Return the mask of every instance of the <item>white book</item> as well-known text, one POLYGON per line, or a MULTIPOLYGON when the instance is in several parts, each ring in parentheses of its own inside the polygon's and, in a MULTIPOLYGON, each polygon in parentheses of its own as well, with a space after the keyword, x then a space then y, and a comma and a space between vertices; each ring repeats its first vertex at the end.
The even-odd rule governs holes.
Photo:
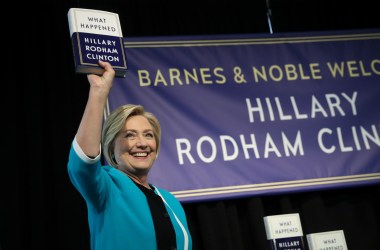
POLYGON ((287 238, 292 237, 303 236, 303 233, 299 215, 297 212, 292 214, 288 214, 276 215, 268 216, 264 217, 264 223, 266 231, 267 238, 268 240, 272 239, 287 238))
POLYGON ((334 231, 331 231, 316 233, 309 234, 305 237, 307 237, 308 245, 310 250, 329 249, 331 249, 348 250, 343 230, 338 230, 334 231))
POLYGON ((83 73, 87 74, 91 73, 100 75, 104 72, 103 68, 98 65, 98 60, 107 61, 113 66, 116 73, 116 77, 125 77, 127 68, 125 52, 123 42, 123 36, 119 18, 119 14, 100 10, 77 8, 70 8, 68 12, 68 19, 70 34, 72 44, 75 66, 75 71, 78 73, 83 73))
POLYGON ((304 246, 302 225, 301 224, 300 218, 298 213, 291 214, 285 214, 268 216, 264 217, 264 222, 267 238, 270 243, 271 249, 276 250, 283 250, 287 249, 301 250, 305 249, 304 246))

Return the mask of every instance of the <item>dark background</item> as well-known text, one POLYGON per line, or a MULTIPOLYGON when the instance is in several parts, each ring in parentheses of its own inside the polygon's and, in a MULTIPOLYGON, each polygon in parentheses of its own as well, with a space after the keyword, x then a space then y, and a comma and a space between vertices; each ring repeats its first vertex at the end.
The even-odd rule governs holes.
MULTIPOLYGON (((89 1, 57 1, 7 2, 8 7, 2 7, 2 55, 6 55, 2 63, 2 133, 0 217, 0 250, 19 249, 89 250, 89 235, 86 206, 82 198, 69 181, 66 168, 69 149, 87 100, 88 83, 85 75, 75 74, 66 14, 70 7, 99 9, 119 13, 124 37, 229 34, 258 34, 270 32, 267 18, 268 6, 267 1, 228 1, 206 0, 199 2, 178 1, 174 2, 161 1, 93 0, 89 1)), ((212 250, 269 249, 263 223, 263 216, 288 213, 300 213, 304 234, 335 230, 344 230, 349 250, 379 250, 380 220, 379 210, 380 185, 361 187, 243 198, 184 204, 193 240, 194 249, 212 250)), ((375 1, 273 0, 269 2, 274 33, 289 32, 364 29, 380 28, 379 12, 375 1)))

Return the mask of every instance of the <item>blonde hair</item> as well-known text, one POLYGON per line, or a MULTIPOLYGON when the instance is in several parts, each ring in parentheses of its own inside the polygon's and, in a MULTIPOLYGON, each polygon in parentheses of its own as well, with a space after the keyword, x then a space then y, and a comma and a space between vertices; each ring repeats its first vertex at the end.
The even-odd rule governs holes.
POLYGON ((118 167, 114 156, 115 140, 119 133, 121 132, 125 125, 126 120, 130 117, 138 115, 142 115, 148 120, 152 127, 157 146, 157 156, 160 148, 161 127, 159 122, 157 118, 151 113, 145 110, 142 105, 126 104, 128 105, 123 105, 113 111, 106 119, 103 126, 102 133, 102 150, 106 161, 113 167, 118 167))

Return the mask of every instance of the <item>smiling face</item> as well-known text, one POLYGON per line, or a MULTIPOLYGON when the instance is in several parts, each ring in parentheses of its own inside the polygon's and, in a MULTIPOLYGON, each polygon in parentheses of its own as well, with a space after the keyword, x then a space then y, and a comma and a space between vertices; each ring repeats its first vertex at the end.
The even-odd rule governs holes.
POLYGON ((141 115, 136 115, 128 118, 125 123, 124 127, 118 135, 115 141, 115 145, 114 152, 116 161, 120 170, 140 178, 142 177, 146 177, 156 158, 157 154, 157 144, 152 127, 147 118, 141 115))

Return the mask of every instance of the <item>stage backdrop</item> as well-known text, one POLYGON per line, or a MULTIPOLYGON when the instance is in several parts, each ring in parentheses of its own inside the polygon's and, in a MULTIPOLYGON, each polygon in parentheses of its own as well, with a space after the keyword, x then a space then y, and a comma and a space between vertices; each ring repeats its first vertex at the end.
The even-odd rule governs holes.
POLYGON ((109 98, 107 113, 120 105, 128 103, 141 104, 158 117, 162 126, 162 144, 161 151, 150 174, 150 182, 171 192, 183 202, 217 199, 343 187, 380 183, 380 30, 363 30, 267 35, 230 35, 136 38, 124 38, 128 69, 127 76, 116 80, 109 98))

